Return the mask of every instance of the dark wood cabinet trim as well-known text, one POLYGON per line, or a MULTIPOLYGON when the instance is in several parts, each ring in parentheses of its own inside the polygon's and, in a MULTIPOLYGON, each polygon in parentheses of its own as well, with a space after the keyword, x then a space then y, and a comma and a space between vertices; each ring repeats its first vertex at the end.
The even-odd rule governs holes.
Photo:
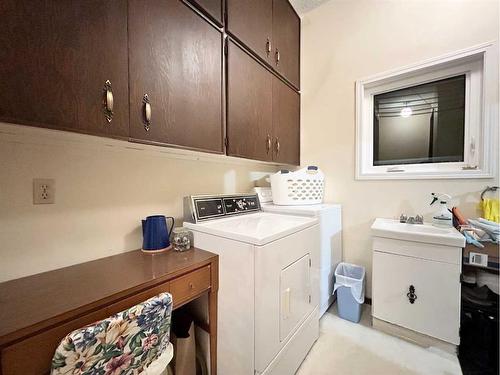
POLYGON ((180 0, 192 9, 199 14, 209 22, 213 24, 216 27, 222 30, 225 20, 225 4, 224 6, 225 1, 221 0, 220 19, 218 19, 211 14, 199 4, 194 0, 180 0))
MULTIPOLYGON (((222 40, 222 69, 221 73, 222 81, 222 118, 221 120, 223 128, 222 129, 222 146, 223 150, 222 154, 228 155, 228 149, 227 126, 227 89, 228 91, 227 82, 227 57, 229 38, 224 32, 222 40)), ((223 7, 225 7, 225 0, 223 2, 223 7)), ((223 14, 226 14, 225 9, 223 14)))

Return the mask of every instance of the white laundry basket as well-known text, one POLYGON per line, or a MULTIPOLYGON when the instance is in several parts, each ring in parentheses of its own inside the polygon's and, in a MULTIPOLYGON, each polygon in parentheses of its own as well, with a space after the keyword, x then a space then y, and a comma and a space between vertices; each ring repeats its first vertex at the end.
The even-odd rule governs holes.
POLYGON ((273 203, 277 205, 292 205, 319 204, 323 202, 324 188, 324 173, 315 166, 309 166, 294 172, 286 170, 282 170, 272 175, 270 179, 273 199, 273 203))

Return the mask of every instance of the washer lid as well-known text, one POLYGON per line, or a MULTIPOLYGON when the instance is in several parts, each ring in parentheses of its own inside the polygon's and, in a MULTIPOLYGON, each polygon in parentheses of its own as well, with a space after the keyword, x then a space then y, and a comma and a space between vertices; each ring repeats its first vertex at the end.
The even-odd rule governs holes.
POLYGON ((261 210, 268 212, 279 213, 291 215, 308 216, 317 216, 321 211, 330 210, 336 210, 341 209, 341 204, 332 204, 324 203, 320 204, 304 205, 277 205, 270 203, 261 203, 261 210))
POLYGON ((184 226, 192 230, 214 235, 260 246, 294 233, 314 225, 318 223, 318 219, 314 218, 260 212, 258 213, 213 220, 196 224, 185 222, 184 226))

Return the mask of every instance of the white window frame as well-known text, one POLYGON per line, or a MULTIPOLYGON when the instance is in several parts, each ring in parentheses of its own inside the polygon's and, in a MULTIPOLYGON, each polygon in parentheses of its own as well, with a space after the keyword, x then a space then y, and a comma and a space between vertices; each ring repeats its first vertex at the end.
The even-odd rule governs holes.
POLYGON ((496 42, 490 42, 484 44, 409 66, 356 81, 356 179, 419 179, 423 178, 434 179, 461 178, 491 178, 495 176, 498 147, 497 133, 498 123, 498 50, 496 42), (374 166, 373 161, 373 110, 374 96, 383 93, 444 79, 462 74, 466 75, 465 112, 464 152, 464 162, 408 164, 374 166))

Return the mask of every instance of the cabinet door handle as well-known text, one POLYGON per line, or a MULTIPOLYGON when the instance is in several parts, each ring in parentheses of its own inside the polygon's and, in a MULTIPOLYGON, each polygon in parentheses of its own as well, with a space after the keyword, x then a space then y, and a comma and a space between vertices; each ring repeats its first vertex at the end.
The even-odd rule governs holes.
POLYGON ((114 101, 111 82, 108 80, 106 80, 103 90, 104 92, 104 103, 103 108, 106 119, 108 123, 111 123, 113 116, 114 112, 113 114, 114 101))
POLYGON ((269 134, 268 133, 266 140, 266 149, 267 153, 269 153, 271 149, 271 138, 269 134))
POLYGON ((280 60, 280 52, 277 48, 276 50, 275 56, 276 64, 277 65, 278 65, 280 60))
POLYGON ((415 304, 414 303, 417 298, 417 296, 415 292, 415 287, 412 285, 410 285, 409 288, 409 292, 407 294, 408 299, 411 304, 415 304))
POLYGON ((150 102, 150 100, 148 94, 144 94, 143 98, 144 110, 144 123, 145 121, 144 128, 147 131, 151 130, 150 129, 151 124, 152 108, 150 102))
POLYGON ((268 36, 266 43, 266 50, 267 56, 269 56, 272 50, 271 42, 269 37, 268 36))
POLYGON ((279 138, 276 138, 275 147, 276 151, 276 155, 279 155, 280 149, 280 145, 279 138))

